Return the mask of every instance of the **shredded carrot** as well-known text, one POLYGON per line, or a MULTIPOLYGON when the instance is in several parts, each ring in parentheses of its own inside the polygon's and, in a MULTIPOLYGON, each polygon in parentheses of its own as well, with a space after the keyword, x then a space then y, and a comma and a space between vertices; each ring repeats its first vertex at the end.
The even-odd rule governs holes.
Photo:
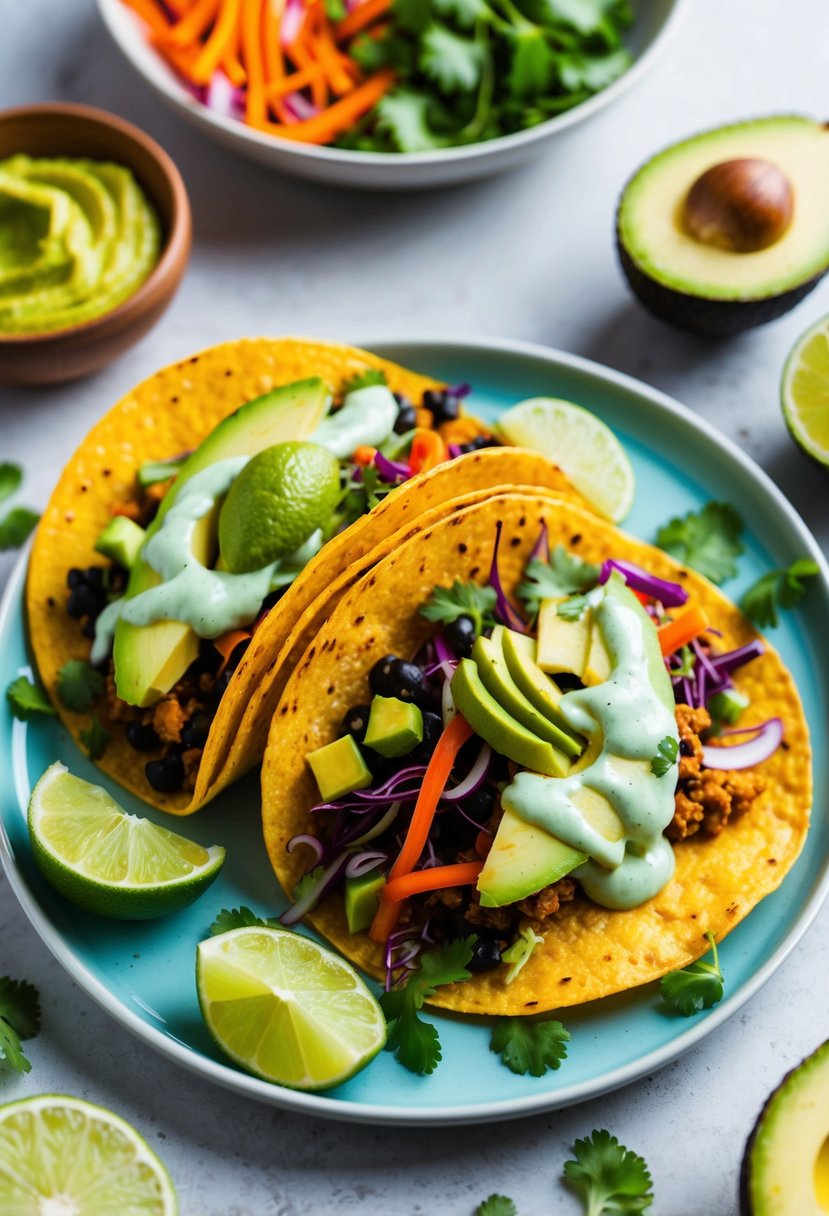
POLYGON ((234 86, 240 88, 246 84, 246 73, 240 59, 241 37, 240 24, 238 18, 229 41, 221 59, 221 67, 234 86))
POLYGON ((410 873, 389 881, 382 890, 382 898, 392 905, 413 895, 429 891, 470 884, 475 882, 482 868, 483 862, 473 861, 433 867, 410 873))
MULTIPOLYGON (((429 762, 401 851, 390 872, 389 882, 410 873, 420 857, 426 842, 440 798, 460 749, 474 732, 462 716, 457 715, 444 729, 429 762)), ((380 942, 387 940, 397 920, 399 908, 385 897, 385 887, 380 898, 379 906, 370 930, 372 940, 380 942)))
POLYGON ((170 23, 164 14, 153 0, 125 0, 126 5, 137 13, 147 25, 153 34, 163 36, 170 32, 170 23))
POLYGON ((341 42, 345 41, 383 15, 391 8, 392 0, 365 0, 356 7, 344 18, 334 26, 333 34, 336 42, 341 42))
POLYGON ((318 5, 318 15, 315 25, 314 53, 318 63, 323 66, 330 86, 335 95, 342 96, 351 91, 354 86, 353 71, 355 66, 336 46, 330 26, 325 17, 322 7, 318 5))
POLYGON ((661 650, 664 657, 672 654, 704 632, 709 626, 709 622, 701 610, 695 606, 691 606, 674 619, 657 630, 661 650))
POLYGON ((314 64, 305 69, 295 72, 290 75, 265 86, 265 97, 269 102, 277 100, 292 92, 299 90, 308 86, 315 77, 323 74, 323 67, 319 64, 314 64))
POLYGON ((372 463, 376 454, 377 449, 368 445, 360 445, 355 450, 352 457, 355 464, 359 465, 366 466, 372 463))
POLYGON ((180 20, 170 27, 166 39, 170 45, 183 48, 196 42, 204 35, 208 27, 215 16, 221 0, 196 0, 196 2, 180 20))
POLYGON ((409 461, 411 468, 415 473, 428 471, 448 459, 448 453, 446 445, 436 430, 418 428, 413 439, 409 461))
POLYGON ((166 0, 166 6, 175 16, 180 17, 186 14, 193 5, 196 0, 166 0))
POLYGON ((475 844, 475 851, 481 859, 486 859, 492 847, 494 837, 492 833, 485 829, 481 829, 476 837, 475 844))
POLYGON ((232 630, 214 639, 214 647, 222 657, 222 662, 216 674, 221 675, 226 668, 234 651, 241 643, 249 640, 252 635, 251 630, 232 630))
POLYGON ((163 40, 153 37, 154 44, 159 52, 176 70, 182 76, 193 84, 192 69, 198 52, 195 47, 180 49, 167 45, 163 40))
POLYGON ((247 77, 246 117, 249 124, 257 127, 267 122, 266 115, 266 103, 264 95, 264 67, 262 57, 261 32, 262 0, 242 0, 241 17, 241 43, 247 77))
POLYGON ((197 83, 208 84, 216 71, 226 50, 231 43, 234 31, 238 26, 239 13, 241 0, 220 0, 217 18, 209 37, 201 49, 193 67, 193 77, 197 83))
MULTIPOLYGON (((287 55, 300 71, 314 66, 315 60, 308 47, 309 32, 308 27, 308 17, 307 14, 296 40, 287 49, 287 55)), ((328 93, 327 82, 323 73, 315 75, 311 83, 311 93, 313 104, 323 111, 328 103, 328 93)))
POLYGON ((371 76, 368 80, 312 118, 289 125, 283 125, 260 120, 248 120, 258 129, 276 134, 286 139, 316 144, 328 143, 350 127, 373 107, 391 87, 395 80, 394 71, 384 69, 371 76))
MULTIPOLYGON (((265 0, 262 15, 262 43, 265 80, 268 85, 275 85, 282 82, 285 76, 285 69, 282 53, 280 25, 284 8, 284 0, 265 0)), ((280 99, 276 97, 270 100, 270 109, 280 122, 287 122, 288 112, 280 99)))

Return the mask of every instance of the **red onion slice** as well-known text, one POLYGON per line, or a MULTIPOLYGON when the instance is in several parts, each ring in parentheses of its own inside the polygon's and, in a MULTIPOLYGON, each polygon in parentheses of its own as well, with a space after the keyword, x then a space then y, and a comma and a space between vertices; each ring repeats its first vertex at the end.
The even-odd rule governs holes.
POLYGON ((368 851, 354 854, 348 860, 345 871, 345 878, 359 878, 382 865, 388 863, 388 854, 378 851, 368 851))
POLYGON ((784 729, 782 720, 776 717, 754 727, 741 728, 727 732, 722 737, 750 734, 752 737, 742 743, 726 747, 715 746, 708 744, 702 745, 702 762, 705 767, 724 770, 740 770, 755 767, 770 757, 783 740, 784 729))
POLYGON ((453 803, 458 802, 476 792, 484 782, 489 768, 491 757, 491 749, 489 745, 484 743, 472 767, 466 777, 456 786, 450 790, 445 790, 441 796, 441 801, 453 803))
POLYGON ((509 601, 502 587, 498 567, 498 555, 502 529, 502 521, 496 522, 496 538, 488 581, 496 592, 497 598, 495 609, 496 613, 507 627, 522 634, 530 634, 532 631, 519 612, 509 601))
POLYGON ((630 587, 654 598, 667 607, 679 607, 688 601, 688 592, 679 584, 656 577, 635 564, 623 560, 609 559, 603 563, 599 579, 600 584, 606 583, 614 570, 621 574, 630 587))
POLYGON ((287 851, 289 854, 293 853, 296 847, 302 844, 306 845, 313 849, 316 856, 316 862, 318 863, 322 860, 324 852, 323 844, 316 836, 309 834, 298 834, 291 838, 287 845, 287 851))
POLYGON ((401 805, 401 801, 395 801, 374 827, 359 836, 351 843, 356 846, 363 845, 380 836, 389 828, 396 818, 399 812, 401 805))
POLYGON ((343 875, 349 857, 349 853, 342 853, 324 870, 315 883, 311 884, 302 898, 294 903, 279 917, 280 923, 286 926, 290 926, 296 923, 317 905, 320 899, 332 889, 343 875))
POLYGON ((386 457, 378 450, 374 454, 373 463, 383 481, 395 485, 411 478, 412 474, 411 466, 402 462, 393 461, 386 457))

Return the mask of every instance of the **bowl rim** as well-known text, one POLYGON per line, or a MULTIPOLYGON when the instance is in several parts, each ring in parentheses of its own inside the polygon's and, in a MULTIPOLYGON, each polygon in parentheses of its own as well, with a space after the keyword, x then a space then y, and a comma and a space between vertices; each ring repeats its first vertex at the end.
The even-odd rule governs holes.
POLYGON ((495 138, 466 145, 409 153, 384 153, 350 150, 286 140, 248 127, 246 123, 217 114, 195 99, 155 53, 146 38, 143 43, 159 70, 150 74, 123 30, 127 19, 141 20, 118 0, 97 0, 98 11, 112 39, 142 79, 179 110, 206 128, 216 130, 255 149, 280 152, 291 158, 331 165, 372 168, 394 166, 400 169, 489 160, 542 141, 550 135, 568 128, 598 112, 631 87, 648 71, 676 33, 682 20, 690 9, 690 0, 665 0, 670 7, 662 25, 647 48, 618 79, 586 101, 537 125, 495 138), (114 16, 122 8, 126 18, 114 16))
MULTIPOLYGON (((171 157, 154 139, 128 120, 98 107, 72 102, 48 101, 0 109, 0 127, 8 121, 36 117, 58 116, 88 121, 115 132, 131 144, 138 145, 157 163, 169 185, 172 203, 171 222, 158 259, 147 277, 134 292, 114 308, 78 324, 41 332, 13 334, 0 333, 0 348, 45 346, 63 340, 69 335, 88 334, 105 325, 118 329, 121 322, 132 320, 133 314, 141 312, 160 282, 175 274, 177 267, 187 262, 192 232, 192 220, 189 196, 181 174, 171 157)), ((132 166, 124 161, 119 162, 132 171, 132 166)))

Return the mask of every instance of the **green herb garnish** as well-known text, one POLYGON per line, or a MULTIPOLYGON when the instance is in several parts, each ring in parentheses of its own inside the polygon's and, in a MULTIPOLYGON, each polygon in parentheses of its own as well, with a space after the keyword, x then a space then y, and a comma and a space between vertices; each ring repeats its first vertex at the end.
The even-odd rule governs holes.
POLYGON ((5 550, 18 548, 24 544, 40 519, 40 514, 24 507, 18 507, 9 511, 0 521, 0 550, 5 550))
POLYGON ((12 462, 0 462, 0 502, 11 496, 20 488, 23 478, 22 468, 18 465, 12 462))
POLYGON ((466 981, 472 977, 466 966, 471 959, 476 938, 472 937, 450 941, 421 955, 419 969, 409 975, 406 985, 381 994, 380 1001, 388 1026, 387 1050, 393 1051, 398 1061, 410 1071, 419 1075, 427 1075, 433 1072, 443 1056, 436 1027, 417 1016, 425 1000, 429 999, 441 985, 466 981))
POLYGON ((572 622, 580 620, 589 604, 588 598, 584 595, 574 595, 562 601, 557 605, 556 612, 559 617, 572 622))
POLYGON ((99 759, 103 754, 111 736, 110 732, 103 726, 97 714, 93 713, 90 728, 80 730, 79 735, 81 741, 86 748, 89 756, 93 761, 99 759))
POLYGON ((219 935, 235 929, 246 927, 278 927, 280 923, 278 918, 261 918, 245 905, 238 908, 221 910, 208 930, 211 936, 219 935))
POLYGON ((447 624, 455 621, 461 616, 468 616, 473 620, 476 634, 480 635, 485 629, 494 626, 496 622, 494 611, 498 596, 494 588, 456 579, 450 588, 435 586, 429 599, 420 609, 420 614, 428 620, 447 624))
POLYGON ((604 1129, 593 1131, 589 1137, 576 1141, 573 1147, 574 1159, 564 1163, 563 1179, 580 1197, 584 1205, 585 1216, 609 1216, 613 1214, 630 1214, 645 1212, 653 1203, 652 1180, 646 1163, 642 1157, 621 1145, 616 1137, 604 1129))
POLYGON ((28 1073, 31 1068, 30 1062, 26 1057, 21 1046, 21 1041, 34 1037, 40 1030, 40 1008, 38 990, 27 981, 16 981, 6 976, 0 978, 0 1060, 5 1059, 12 1069, 19 1073, 28 1073))
POLYGON ((671 736, 665 736, 658 745, 658 754, 652 758, 650 766, 653 774, 658 778, 665 776, 675 764, 678 756, 678 740, 671 736))
POLYGON ((55 716, 55 711, 45 693, 39 686, 22 674, 9 684, 6 690, 6 696, 9 703, 14 717, 22 721, 27 721, 42 715, 55 716))
POLYGON ((734 507, 727 503, 709 502, 698 512, 691 511, 683 517, 675 517, 657 531, 656 544, 678 560, 703 574, 718 585, 737 573, 737 559, 745 550, 740 537, 743 527, 742 519, 734 507))
POLYGON ((713 955, 713 963, 707 963, 700 960, 681 970, 669 972, 661 980, 660 989, 663 1000, 670 1011, 686 1017, 711 1007, 722 999, 724 988, 724 977, 720 967, 717 948, 713 934, 709 930, 705 935, 710 944, 713 955))
POLYGON ((519 1075, 543 1076, 549 1070, 557 1070, 567 1053, 566 1043, 571 1039, 570 1034, 560 1022, 550 1019, 530 1021, 522 1017, 503 1017, 497 1019, 491 1035, 490 1049, 501 1056, 502 1062, 513 1072, 519 1075))
POLYGON ((366 368, 365 370, 352 376, 343 383, 341 391, 343 396, 363 388, 376 385, 387 385, 387 377, 381 369, 366 368))
POLYGON ((516 1205, 512 1200, 505 1196, 497 1194, 492 1194, 477 1207, 475 1216, 518 1216, 516 1205))
POLYGON ((518 596, 532 614, 536 614, 543 599, 558 598, 588 591, 598 583, 601 567, 585 561, 558 544, 550 554, 549 563, 533 558, 526 566, 523 580, 518 588, 518 596))
POLYGON ((83 712, 90 708, 94 701, 103 692, 105 685, 104 677, 87 660, 75 659, 69 661, 60 669, 57 679, 58 696, 65 707, 73 712, 83 712))
POLYGON ((777 608, 791 609, 799 604, 806 590, 805 580, 813 577, 819 573, 818 564, 811 558, 802 558, 795 561, 787 568, 775 570, 763 576, 744 593, 740 605, 747 616, 760 628, 778 627, 779 621, 777 608))

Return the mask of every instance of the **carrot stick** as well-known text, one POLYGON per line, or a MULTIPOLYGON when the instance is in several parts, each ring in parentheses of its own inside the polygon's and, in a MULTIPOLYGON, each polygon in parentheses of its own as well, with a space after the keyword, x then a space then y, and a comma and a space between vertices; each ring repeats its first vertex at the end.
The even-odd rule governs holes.
POLYGON ((246 84, 246 74, 240 59, 241 28, 238 18, 231 37, 223 54, 221 61, 221 66, 227 76, 235 87, 240 88, 246 84))
POLYGON ((668 656, 687 644, 706 630, 709 624, 707 618, 697 606, 691 606, 670 622, 658 628, 657 634, 663 656, 668 656))
MULTIPOLYGON (((267 85, 281 83, 285 75, 281 44, 280 26, 285 0, 265 0, 262 15, 262 44, 265 78, 267 85)), ((270 107, 278 119, 284 123, 289 114, 278 97, 271 100, 270 107)))
MULTIPOLYGON (((298 36, 287 49, 287 53, 298 69, 303 70, 313 66, 315 61, 306 44, 308 19, 307 15, 298 36)), ((311 91, 313 104, 322 110, 328 105, 328 96, 327 83, 323 74, 317 74, 311 82, 311 91)))
POLYGON ((333 34, 336 42, 345 41, 387 12, 391 7, 392 0, 364 0, 334 27, 333 34))
POLYGON ((245 641, 249 640, 252 635, 251 630, 231 630, 226 633, 214 639, 214 647, 222 657, 223 660, 216 674, 221 675, 224 671, 236 647, 245 641))
POLYGON ((328 143, 350 127, 373 107, 395 82, 395 73, 389 69, 383 69, 372 76, 361 85, 314 117, 289 125, 283 125, 249 117, 248 121, 257 129, 281 136, 286 139, 318 144, 328 143))
POLYGON ((446 445, 438 432, 430 429, 420 428, 416 431, 412 444, 409 461, 413 472, 426 472, 448 459, 448 453, 446 445))
POLYGON ((330 26, 323 16, 318 25, 316 33, 315 50, 317 59, 324 67, 332 91, 338 96, 342 96, 354 89, 354 81, 348 69, 353 63, 339 51, 334 41, 330 26))
POLYGON ((209 37, 201 49, 193 67, 193 76, 197 83, 208 84, 211 79, 232 39, 234 31, 238 24, 240 5, 240 0, 220 0, 217 18, 209 37))
POLYGON ((186 14, 193 5, 194 0, 166 0, 166 6, 175 16, 180 17, 186 14))
POLYGON ((213 19, 219 6, 220 0, 196 0, 196 2, 183 17, 170 28, 166 38, 171 46, 183 48, 195 42, 202 36, 213 19))
POLYGON ((266 103, 264 95, 264 67, 262 57, 261 34, 262 0, 242 0, 241 18, 242 46, 247 76, 246 121, 255 128, 266 122, 266 103))
POLYGON ((355 464, 366 466, 372 463, 376 454, 377 449, 368 445, 359 445, 355 450, 351 458, 355 464))
POLYGON ((166 17, 153 0, 124 0, 128 7, 137 13, 147 25, 153 34, 164 36, 170 31, 170 24, 166 17))
POLYGON ((313 64, 307 68, 296 71, 280 80, 265 85, 264 91, 266 99, 270 102, 281 98, 290 93, 307 87, 315 77, 324 73, 321 64, 313 64))
POLYGON ((429 891, 470 884, 475 882, 483 866, 481 861, 473 861, 428 868, 410 873, 388 881, 382 891, 382 896, 388 903, 395 904, 413 895, 429 891))
POLYGON ((193 84, 192 69, 198 52, 194 46, 181 49, 167 45, 163 40, 153 37, 153 44, 164 59, 182 76, 193 84))

